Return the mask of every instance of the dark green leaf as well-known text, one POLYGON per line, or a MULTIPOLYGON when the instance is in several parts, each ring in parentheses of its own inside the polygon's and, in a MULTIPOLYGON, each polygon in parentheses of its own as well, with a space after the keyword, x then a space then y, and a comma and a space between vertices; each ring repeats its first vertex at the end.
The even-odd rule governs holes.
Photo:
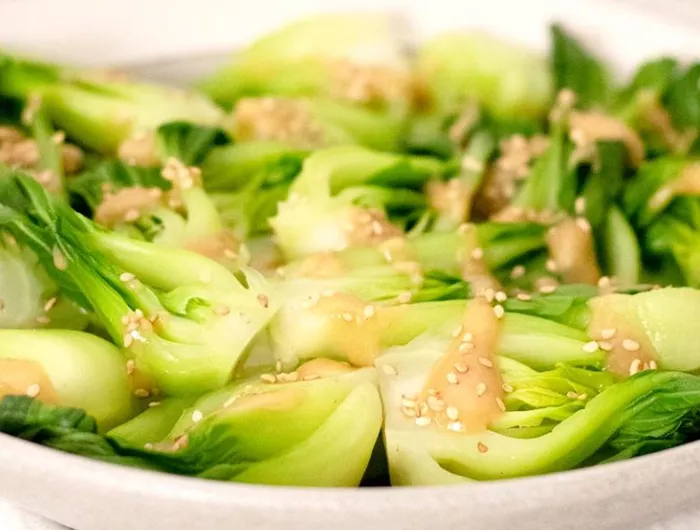
POLYGON ((184 164, 190 166, 199 166, 212 148, 230 143, 230 138, 222 129, 197 125, 186 122, 172 122, 159 126, 156 132, 160 155, 163 161, 172 156, 184 164))

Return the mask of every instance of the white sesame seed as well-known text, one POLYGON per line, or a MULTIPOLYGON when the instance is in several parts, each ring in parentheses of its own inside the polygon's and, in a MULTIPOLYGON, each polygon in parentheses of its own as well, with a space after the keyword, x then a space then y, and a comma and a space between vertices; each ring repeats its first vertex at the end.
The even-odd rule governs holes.
POLYGON ((463 354, 475 348, 474 344, 469 342, 461 342, 459 346, 458 347, 458 352, 463 354))
POLYGON ((461 325, 459 325, 452 333, 452 337, 456 338, 457 337, 461 334, 463 330, 463 326, 461 325))
POLYGON ((545 285, 539 288, 539 292, 545 294, 550 294, 556 291, 556 285, 545 285))
POLYGON ((135 279, 137 277, 133 274, 128 272, 123 272, 125 273, 120 274, 119 278, 122 282, 126 283, 135 279))
POLYGON ((57 302, 57 298, 56 297, 52 297, 45 303, 44 307, 44 311, 47 312, 51 311, 57 302))
POLYGON ((502 386, 502 390, 503 388, 504 392, 509 393, 513 392, 513 387, 509 384, 505 383, 502 386))
POLYGON ((511 279, 516 279, 520 278, 524 276, 526 272, 526 270, 525 266, 521 265, 516 265, 512 270, 510 275, 511 279))
POLYGON ((203 418, 203 414, 201 411, 197 410, 194 410, 192 414, 192 420, 195 424, 196 423, 200 422, 203 418))
POLYGON ((610 339, 614 337, 618 329, 614 328, 606 328, 608 329, 603 329, 601 332, 601 337, 604 339, 610 339))
POLYGON ((126 363, 126 370, 128 375, 130 375, 134 373, 135 369, 135 364, 134 360, 128 360, 126 363))
POLYGON ((221 304, 217 304, 217 305, 213 307, 213 312, 218 316, 225 316, 229 314, 230 314, 230 309, 227 305, 221 304))
POLYGON ((485 454, 488 450, 488 447, 484 444, 481 442, 480 441, 477 445, 478 451, 483 454, 484 452, 485 454))
POLYGON ((452 406, 448 406, 445 412, 447 414, 446 415, 449 419, 454 421, 458 420, 459 416, 459 411, 456 407, 452 406))
POLYGON ((480 260, 483 258, 484 252, 482 248, 480 247, 475 247, 471 252, 471 258, 475 260, 480 260))
POLYGON ((469 367, 464 363, 458 362, 459 363, 455 363, 454 368, 456 372, 461 373, 466 373, 469 371, 469 367))
POLYGON ((406 304, 410 302, 412 297, 412 293, 408 292, 405 292, 400 294, 397 298, 398 302, 402 304, 406 304))
POLYGON ((441 412, 445 410, 445 402, 438 398, 433 396, 429 396, 427 400, 427 404, 430 410, 434 412, 441 412))
POLYGON ((586 343, 582 346, 582 350, 585 352, 590 353, 596 352, 599 348, 599 344, 595 341, 591 341, 586 343))
POLYGON ((425 426, 429 425, 433 422, 432 421, 430 417, 422 416, 421 417, 417 417, 415 420, 415 424, 418 426, 425 426))
POLYGON ((506 411, 506 406, 504 402, 500 397, 496 397, 495 401, 500 410, 504 412, 506 411))
POLYGON ((277 378, 275 375, 271 374, 263 374, 259 376, 261 380, 262 381, 266 383, 273 383, 277 382, 277 378))
POLYGON ((454 421, 456 422, 450 422, 447 426, 448 430, 455 432, 461 432, 465 429, 462 423, 458 421, 454 421))
POLYGON ((157 407, 161 405, 161 402, 155 401, 151 402, 148 405, 149 408, 153 408, 157 407))
POLYGON ((393 365, 389 364, 383 364, 382 366, 382 370, 386 375, 393 376, 397 375, 398 373, 396 369, 393 365))
POLYGON ((128 333, 123 336, 123 344, 125 348, 128 348, 132 346, 134 342, 134 340, 133 336, 129 333, 128 333))
POLYGON ((458 384, 458 378, 456 373, 451 371, 447 373, 446 378, 449 384, 458 384))
POLYGON ((416 410, 412 407, 402 407, 402 410, 403 414, 409 417, 416 417, 416 410))
POLYGON ((640 348, 640 344, 637 342, 631 339, 624 339, 622 342, 622 346, 625 350, 630 351, 638 351, 640 348))
POLYGON ((588 394, 587 393, 583 393, 579 395, 577 399, 580 401, 584 401, 588 398, 588 394))
POLYGON ((35 398, 40 394, 41 390, 41 388, 39 384, 31 384, 26 390, 26 395, 30 397, 35 398))
POLYGON ((404 407, 408 408, 412 408, 416 407, 417 403, 415 399, 403 396, 401 402, 401 406, 404 407))
POLYGON ((495 296, 495 292, 494 289, 490 288, 486 288, 483 293, 484 299, 485 297, 487 301, 491 302, 493 301, 495 296))
POLYGON ((349 313, 344 313, 341 315, 343 320, 348 323, 353 321, 355 319, 353 315, 349 313))
POLYGON ((473 334, 470 332, 465 332, 462 338, 462 341, 465 342, 471 342, 473 339, 473 334))
POLYGON ((500 319, 504 316, 505 312, 505 311, 502 305, 496 305, 493 309, 495 316, 500 319))
POLYGON ((502 303, 506 301, 508 297, 506 293, 502 291, 499 291, 495 293, 495 300, 502 303))
POLYGON ((580 395, 577 392, 573 391, 568 391, 566 395, 568 399, 576 400, 578 399, 580 395))
POLYGON ((479 363, 484 366, 488 368, 493 368, 493 364, 491 360, 485 357, 479 357, 478 360, 479 363))
POLYGON ((631 363, 629 369, 629 375, 633 375, 639 372, 642 364, 640 359, 634 359, 631 363))
POLYGON ((558 266, 556 262, 552 259, 548 259, 545 266, 547 271, 552 272, 557 272, 558 268, 558 266))
POLYGON ((143 388, 139 388, 134 391, 134 395, 137 397, 141 398, 145 398, 149 396, 150 394, 148 390, 143 388))
POLYGON ((480 383, 476 385, 476 393, 478 397, 479 397, 483 396, 486 392, 487 388, 485 383, 480 383))
POLYGON ((577 217, 575 222, 579 229, 584 232, 590 232, 591 230, 591 226, 587 219, 583 217, 577 217))
POLYGON ((602 276, 598 281, 598 286, 601 288, 605 288, 610 286, 611 284, 611 279, 607 276, 602 276))
POLYGON ((578 197, 575 201, 575 211, 577 215, 582 215, 585 213, 586 209, 586 201, 585 197, 578 197))
POLYGON ((648 364, 649 365, 649 369, 654 370, 656 370, 658 367, 657 362, 653 360, 650 360, 648 364))
POLYGON ((458 227, 458 231, 460 234, 464 234, 466 233, 470 230, 473 225, 469 223, 463 223, 458 227))
POLYGON ((363 312, 365 320, 367 320, 371 318, 375 313, 375 307, 371 305, 366 305, 363 312))
POLYGON ((608 341, 600 341, 598 342, 600 349, 607 352, 612 351, 613 347, 612 343, 608 341))
POLYGON ((530 301, 532 298, 530 294, 524 293, 521 292, 516 295, 516 298, 521 301, 530 301))
POLYGON ((56 268, 61 271, 65 271, 68 267, 68 263, 66 258, 64 254, 60 250, 58 247, 54 247, 52 253, 53 259, 53 263, 56 268))

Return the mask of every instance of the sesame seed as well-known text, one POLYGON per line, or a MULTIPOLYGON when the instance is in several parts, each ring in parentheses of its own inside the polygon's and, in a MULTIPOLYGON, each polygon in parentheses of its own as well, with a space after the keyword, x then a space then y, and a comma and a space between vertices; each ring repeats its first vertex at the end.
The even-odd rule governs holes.
POLYGON ((576 400, 578 399, 580 395, 577 392, 573 391, 568 391, 566 395, 568 399, 576 400))
POLYGON ((257 297, 258 302, 260 303, 263 308, 268 308, 269 304, 269 297, 263 294, 259 294, 257 297))
POLYGON ((130 375, 134 373, 135 369, 135 364, 134 360, 128 360, 126 363, 126 370, 128 375, 130 375))
POLYGON ((586 207, 586 201, 585 197, 578 197, 575 201, 575 211, 577 215, 582 215, 585 213, 586 207))
POLYGON ((502 305, 496 305, 493 309, 495 316, 500 319, 504 316, 505 312, 505 311, 502 305))
POLYGON ((516 279, 520 278, 524 276, 526 272, 526 270, 525 266, 521 265, 516 265, 512 270, 510 275, 511 279, 516 279))
POLYGON ((583 393, 579 395, 577 399, 580 401, 584 401, 588 398, 588 394, 587 393, 583 393))
POLYGON ((134 338, 130 333, 126 333, 123 337, 123 344, 125 348, 128 348, 132 346, 134 342, 134 338))
POLYGON ((461 234, 465 234, 470 230, 473 225, 469 223, 462 223, 458 228, 458 232, 461 234))
POLYGON ((137 277, 133 274, 128 272, 125 272, 121 274, 120 273, 119 280, 125 283, 128 282, 133 281, 137 277))
POLYGON ((402 411, 405 416, 412 417, 410 418, 416 417, 416 412, 415 408, 411 407, 402 407, 402 411))
POLYGON ((157 407, 161 405, 161 402, 157 401, 153 401, 148 404, 148 407, 151 408, 157 407))
POLYGON ((613 345, 611 342, 607 341, 599 341, 598 343, 600 348, 604 351, 608 352, 612 350, 613 349, 613 345))
POLYGON ((640 348, 640 344, 637 342, 631 339, 626 339, 622 341, 622 346, 625 350, 630 351, 638 351, 640 348))
POLYGON ((516 296, 517 299, 521 301, 529 301, 532 299, 531 295, 530 295, 526 293, 518 293, 516 296))
POLYGON ((415 424, 418 426, 425 426, 430 425, 432 421, 430 417, 422 416, 421 417, 417 417, 415 420, 415 424))
POLYGON ((601 288, 605 288, 610 286, 611 284, 611 279, 607 276, 602 276, 598 281, 598 286, 601 288))
POLYGON ((150 394, 148 390, 143 388, 139 388, 134 391, 134 395, 137 397, 144 398, 148 397, 150 394))
POLYGON ((404 304, 409 303, 413 295, 409 292, 405 292, 400 294, 397 298, 398 302, 402 304, 404 304))
POLYGON ((456 338, 457 337, 463 332, 463 327, 464 326, 460 325, 452 332, 452 337, 456 338))
POLYGON ((430 410, 434 412, 440 412, 444 411, 446 406, 444 401, 434 396, 430 396, 427 400, 427 404, 430 410))
POLYGON ((495 296, 495 292, 494 289, 490 288, 486 288, 483 293, 484 299, 485 297, 487 301, 491 302, 493 301, 495 296))
POLYGON ((383 364, 382 366, 382 370, 385 374, 390 376, 394 376, 398 374, 397 370, 393 365, 389 364, 383 364))
POLYGON ((496 397, 495 401, 500 410, 504 412, 506 411, 506 406, 504 402, 500 397, 496 397))
POLYGON ((462 338, 462 341, 465 342, 471 342, 473 339, 473 334, 470 332, 465 332, 462 338))
POLYGON ((482 248, 481 247, 477 247, 472 250, 471 254, 470 254, 472 259, 476 260, 480 260, 483 258, 484 252, 482 248))
POLYGON ((365 320, 367 320, 371 318, 375 313, 375 307, 371 305, 368 305, 364 307, 363 313, 365 320))
POLYGON ((558 270, 558 266, 556 262, 552 259, 548 259, 545 266, 547 271, 551 272, 555 272, 558 270))
POLYGON ((556 285, 545 285, 541 287, 540 286, 539 292, 545 294, 550 294, 556 291, 556 285))
POLYGON ((452 406, 447 407, 447 408, 445 412, 447 417, 451 420, 456 421, 459 417, 459 411, 456 407, 452 406))
POLYGON ((456 373, 451 371, 446 376, 448 383, 453 384, 458 384, 458 380, 457 375, 456 373))
POLYGON ((502 386, 503 391, 507 393, 509 393, 513 392, 513 388, 510 384, 504 383, 502 386))
POLYGON ((585 352, 590 353, 596 352, 599 348, 599 344, 595 341, 591 341, 586 343, 582 346, 582 350, 585 352))
POLYGON ((618 329, 614 328, 606 328, 608 329, 603 329, 601 332, 601 337, 604 339, 610 339, 614 337, 618 329))
POLYGON ((57 302, 57 297, 53 297, 47 301, 44 306, 44 311, 47 312, 51 311, 56 304, 57 302))
POLYGON ((346 322, 351 322, 355 320, 355 317, 350 313, 343 313, 341 316, 342 319, 346 322))
POLYGON ((629 369, 629 375, 633 375, 639 372, 641 367, 642 363, 640 359, 634 359, 631 363, 629 369))
POLYGON ((401 406, 407 408, 412 408, 416 407, 417 403, 415 399, 409 397, 403 396, 401 400, 401 406))
POLYGON ((488 447, 484 444, 481 442, 480 441, 477 445, 478 451, 483 454, 484 452, 485 454, 488 450, 488 447))
POLYGON ((37 397, 40 393, 41 389, 39 384, 31 384, 26 390, 26 395, 33 398, 37 397))
POLYGON ((277 382, 277 378, 275 375, 271 374, 263 374, 259 376, 261 380, 262 381, 266 383, 273 383, 277 382))
POLYGON ((495 293, 495 300, 498 302, 505 302, 508 298, 507 294, 506 293, 502 291, 499 291, 495 293))
POLYGON ((458 421, 454 421, 456 422, 452 422, 447 425, 448 430, 455 432, 461 432, 465 429, 462 423, 458 421))
POLYGON ((230 314, 230 309, 227 305, 219 304, 213 307, 213 311, 216 315, 220 316, 224 316, 230 314))
POLYGON ((54 247, 52 252, 53 258, 53 263, 56 268, 61 271, 65 271, 68 267, 67 259, 64 255, 59 249, 58 247, 54 247))
POLYGON ((197 410, 194 410, 192 414, 192 420, 195 424, 196 423, 200 422, 203 418, 203 414, 201 411, 197 410))
POLYGON ((590 232, 591 230, 591 226, 587 219, 583 217, 577 217, 575 222, 579 229, 584 232, 590 232))
POLYGON ((648 364, 650 370, 655 370, 659 367, 658 366, 655 360, 650 360, 648 364))
POLYGON ((478 397, 479 397, 483 396, 486 392, 487 388, 485 383, 478 383, 476 387, 476 393, 478 397))
POLYGON ((431 396, 438 396, 439 394, 438 390, 434 388, 431 388, 427 389, 427 394, 431 396))
POLYGON ((234 250, 227 248, 223 251, 224 258, 225 257, 232 260, 237 259, 238 255, 234 250))
POLYGON ((458 373, 466 373, 469 371, 469 367, 464 363, 458 362, 459 363, 455 363, 454 368, 458 373))
POLYGON ((469 342, 461 342, 459 346, 458 347, 458 352, 463 354, 475 348, 474 344, 469 342))
POLYGON ((479 357, 478 360, 479 363, 484 366, 488 368, 493 368, 493 364, 491 360, 485 357, 479 357))

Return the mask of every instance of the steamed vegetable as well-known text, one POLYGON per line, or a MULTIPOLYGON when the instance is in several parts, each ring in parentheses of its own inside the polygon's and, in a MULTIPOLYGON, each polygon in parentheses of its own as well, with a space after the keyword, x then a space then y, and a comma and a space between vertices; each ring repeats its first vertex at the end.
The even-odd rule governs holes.
POLYGON ((56 449, 117 464, 207 479, 293 486, 437 485, 530 476, 614 462, 691 442, 700 436, 700 358, 695 320, 700 304, 699 66, 667 57, 651 58, 626 80, 566 28, 553 23, 549 57, 482 32, 451 31, 410 46, 390 15, 372 13, 316 15, 281 28, 237 52, 224 67, 198 84, 206 94, 4 55, 0 56, 0 431, 56 449))

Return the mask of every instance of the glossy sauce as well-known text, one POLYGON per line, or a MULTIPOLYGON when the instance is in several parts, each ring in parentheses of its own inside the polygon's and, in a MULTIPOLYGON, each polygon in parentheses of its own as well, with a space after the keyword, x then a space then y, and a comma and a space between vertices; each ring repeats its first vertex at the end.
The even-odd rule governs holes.
POLYGON ((27 395, 29 389, 34 385, 38 385, 39 391, 37 395, 33 397, 47 403, 54 404, 59 403, 59 397, 52 382, 40 363, 28 360, 6 359, 0 359, 0 398, 9 395, 27 395))

